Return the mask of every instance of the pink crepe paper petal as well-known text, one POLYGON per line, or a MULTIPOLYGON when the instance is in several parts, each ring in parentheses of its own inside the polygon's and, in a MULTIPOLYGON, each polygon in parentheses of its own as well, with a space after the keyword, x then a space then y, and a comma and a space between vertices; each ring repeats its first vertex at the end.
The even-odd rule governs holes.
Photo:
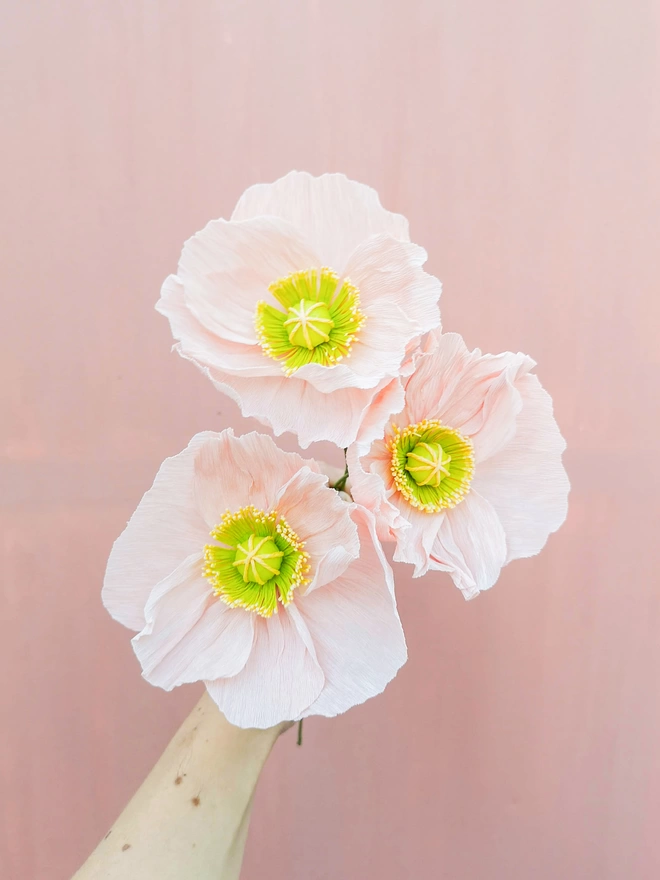
POLYGON ((253 616, 242 609, 230 609, 214 595, 209 583, 201 574, 202 562, 200 555, 190 557, 152 591, 146 607, 146 626, 131 642, 143 669, 143 677, 151 683, 167 690, 185 683, 238 674, 247 662, 253 643, 253 616))
POLYGON ((361 439, 347 451, 354 499, 374 513, 380 538, 397 542, 394 558, 414 565, 416 578, 435 568, 449 571, 467 598, 494 585, 502 566, 513 559, 537 553, 566 517, 569 483, 560 459, 565 445, 552 414, 551 400, 531 371, 535 363, 524 354, 483 355, 478 349, 469 352, 460 336, 433 331, 412 358, 416 371, 402 379, 406 397, 403 409, 391 416, 391 423, 400 429, 433 419, 468 436, 474 446, 475 473, 466 498, 455 507, 434 513, 416 510, 400 494, 392 478, 390 440, 395 429, 386 424, 386 438, 367 443, 361 439))
POLYGON ((327 487, 327 479, 324 475, 311 472, 307 467, 296 473, 280 491, 276 504, 277 509, 304 543, 306 551, 314 561, 310 584, 304 588, 307 593, 339 577, 360 553, 360 545, 356 527, 350 517, 350 506, 333 490, 327 487))
POLYGON ((324 686, 325 678, 321 667, 307 646, 312 638, 306 633, 304 638, 299 634, 300 622, 294 622, 292 616, 283 611, 268 619, 255 618, 253 649, 243 670, 232 678, 223 678, 205 681, 208 692, 230 723, 242 727, 267 728, 283 721, 298 718, 316 699, 324 686))
POLYGON ((570 485, 561 458, 566 445, 553 416, 551 399, 535 375, 530 374, 521 378, 517 384, 522 400, 522 408, 517 420, 516 434, 508 446, 484 462, 475 477, 474 488, 490 501, 504 527, 507 538, 507 563, 513 559, 535 555, 543 548, 549 535, 558 529, 566 518, 570 485))
POLYGON ((268 299, 268 284, 299 269, 319 265, 319 259, 291 225, 276 217, 260 217, 240 222, 214 220, 186 242, 181 255, 177 275, 184 287, 187 305, 198 320, 219 338, 241 343, 256 344, 254 314, 258 301, 268 299))
POLYGON ((297 454, 283 452, 269 436, 253 432, 236 438, 231 428, 220 434, 210 438, 200 449, 195 460, 195 496, 198 507, 210 529, 217 525, 227 510, 235 511, 250 504, 267 512, 273 508, 279 496, 281 486, 302 468, 308 468, 309 464, 297 454))
POLYGON ((306 172, 293 171, 273 183, 252 185, 243 193, 232 215, 232 220, 242 220, 264 215, 276 216, 292 224, 305 238, 318 254, 323 264, 342 272, 350 255, 361 242, 373 235, 384 233, 406 242, 409 237, 407 220, 403 216, 385 210, 381 205, 377 192, 370 187, 348 179, 342 174, 324 174, 316 178, 306 172))
POLYGON ((325 685, 317 699, 302 715, 323 715, 332 717, 382 692, 407 659, 406 643, 396 609, 392 571, 385 558, 377 538, 373 518, 365 509, 355 507, 352 514, 360 535, 361 555, 336 581, 297 602, 297 606, 314 639, 318 661, 325 674, 325 685))
POLYGON ((163 462, 150 489, 146 492, 124 531, 114 543, 107 565, 102 594, 103 603, 113 617, 128 628, 138 631, 145 626, 144 608, 152 588, 173 572, 184 559, 200 550, 208 539, 208 528, 196 505, 193 484, 195 458, 201 446, 216 435, 208 432, 196 435, 185 450, 163 462))

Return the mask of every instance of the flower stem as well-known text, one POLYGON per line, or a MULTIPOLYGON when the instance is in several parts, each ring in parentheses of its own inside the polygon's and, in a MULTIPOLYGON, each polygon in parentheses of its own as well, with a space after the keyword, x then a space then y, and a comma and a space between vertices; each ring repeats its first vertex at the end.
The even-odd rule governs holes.
POLYGON ((297 745, 300 746, 302 745, 303 723, 303 719, 301 719, 298 723, 297 745))
POLYGON ((345 488, 349 475, 348 465, 346 459, 346 449, 344 449, 345 461, 345 469, 344 473, 336 483, 334 484, 333 488, 337 491, 341 491, 345 488))

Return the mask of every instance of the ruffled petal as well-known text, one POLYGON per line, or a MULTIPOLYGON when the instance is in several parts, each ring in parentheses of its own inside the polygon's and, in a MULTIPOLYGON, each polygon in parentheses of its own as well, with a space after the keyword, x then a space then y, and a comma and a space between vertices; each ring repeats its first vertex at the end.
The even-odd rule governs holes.
POLYGON ((524 355, 512 356, 510 365, 499 374, 490 384, 485 394, 479 419, 480 424, 477 430, 473 430, 470 435, 473 443, 475 461, 478 466, 508 444, 515 434, 517 417, 522 407, 522 398, 514 383, 521 370, 526 368, 524 355))
MULTIPOLYGON (((258 382, 215 370, 202 368, 217 388, 235 400, 245 417, 253 416, 272 429, 276 436, 288 431, 297 435, 299 445, 304 448, 316 441, 328 441, 345 448, 355 441, 359 428, 369 409, 371 403, 388 385, 393 399, 399 399, 398 389, 387 379, 373 389, 346 388, 327 394, 317 391, 310 384, 294 377, 265 377, 258 382)), ((380 413, 385 423, 387 407, 379 397, 380 413)))
MULTIPOLYGON (((185 304, 182 285, 176 276, 169 276, 163 286, 156 309, 169 320, 174 338, 178 340, 177 350, 185 359, 190 360, 208 374, 206 367, 221 373, 235 374, 237 379, 273 377, 282 388, 285 381, 301 381, 307 377, 311 384, 331 391, 336 386, 343 388, 342 382, 353 386, 378 384, 378 389, 370 388, 368 393, 373 396, 372 403, 366 407, 361 423, 360 434, 364 441, 382 435, 383 425, 389 414, 402 409, 404 397, 403 388, 398 378, 391 379, 385 384, 379 375, 377 382, 371 378, 364 380, 356 372, 341 364, 331 368, 309 365, 299 370, 295 377, 284 377, 280 366, 275 360, 265 357, 259 347, 239 344, 220 339, 201 325, 185 304)), ((397 307, 391 305, 392 319, 389 333, 399 322, 406 323, 397 307)), ((392 356, 388 352, 378 369, 391 369, 399 355, 395 355, 387 368, 384 362, 392 356)), ((373 352, 375 364, 379 360, 374 349, 367 347, 363 350, 373 352)), ((361 363, 363 353, 360 349, 356 363, 361 363)), ((388 347, 383 341, 383 350, 388 347)))
POLYGON ((197 507, 193 488, 195 456, 202 445, 216 435, 210 432, 196 434, 182 453, 163 461, 152 487, 143 497, 125 529, 114 544, 107 565, 102 593, 103 603, 113 618, 128 628, 139 631, 145 626, 144 609, 150 593, 155 586, 174 571, 189 555, 200 552, 208 538, 208 528, 197 507))
POLYGON ((396 539, 395 560, 414 564, 416 578, 435 568, 450 571, 467 598, 493 585, 503 564, 513 559, 538 553, 548 537, 565 520, 569 485, 560 457, 565 445, 552 415, 552 402, 530 371, 535 363, 524 354, 482 355, 479 350, 468 351, 460 335, 432 332, 411 359, 417 369, 408 379, 404 378, 405 404, 401 412, 391 414, 391 422, 399 428, 433 418, 472 437, 477 467, 468 497, 456 507, 434 515, 413 509, 396 491, 391 478, 389 452, 383 439, 363 444, 360 438, 347 452, 353 498, 375 513, 381 540, 396 539))
POLYGON ((394 379, 386 385, 380 387, 380 391, 373 398, 361 421, 358 436, 358 442, 361 448, 368 448, 369 444, 382 438, 384 434, 384 427, 392 415, 399 413, 403 409, 405 401, 405 392, 400 379, 394 379))
POLYGON ((271 358, 265 356, 260 346, 255 344, 248 345, 223 339, 203 326, 191 311, 186 303, 183 284, 174 274, 165 280, 161 290, 161 296, 156 305, 156 310, 168 319, 173 337, 178 341, 177 350, 186 358, 207 366, 251 377, 272 376, 282 376, 281 365, 271 358))
POLYGON ((435 332, 429 336, 423 353, 417 358, 415 371, 406 384, 406 404, 403 417, 413 424, 426 419, 437 418, 444 424, 460 431, 473 439, 476 463, 482 462, 505 446, 515 433, 516 418, 522 405, 516 382, 533 368, 534 361, 522 353, 515 354, 508 352, 497 355, 482 355, 478 349, 469 352, 459 334, 442 334, 435 332))
MULTIPOLYGON (((470 354, 461 336, 455 333, 442 334, 437 331, 431 333, 426 337, 422 349, 411 358, 415 370, 405 384, 405 409, 402 415, 401 423, 414 424, 426 419, 437 418, 441 407, 447 409, 461 374, 470 361, 470 354)), ((470 416, 479 406, 478 399, 470 408, 470 416)), ((458 428, 458 424, 450 426, 458 428)))
POLYGON ((186 302, 195 316, 208 330, 225 339, 239 343, 257 344, 254 322, 257 303, 269 297, 268 288, 269 284, 294 272, 319 265, 319 259, 290 224, 274 217, 258 217, 241 222, 214 220, 185 243, 180 260, 177 274, 185 289, 186 302))
MULTIPOLYGON (((447 424, 474 438, 481 431, 493 410, 487 403, 489 394, 496 395, 504 384, 513 384, 519 376, 527 372, 534 366, 534 362, 524 354, 507 352, 496 355, 482 355, 479 349, 475 349, 464 359, 460 357, 448 366, 447 372, 442 372, 445 359, 435 357, 428 364, 428 369, 437 371, 442 378, 442 387, 438 389, 436 382, 436 393, 439 391, 434 415, 447 424)), ((445 342, 445 336, 440 341, 439 353, 444 354, 445 342)), ((417 388, 424 380, 423 372, 418 378, 414 377, 417 388)))
POLYGON ((428 513, 415 509, 401 499, 400 503, 403 510, 403 516, 408 524, 408 529, 399 529, 395 532, 396 546, 393 558, 398 562, 404 562, 415 566, 413 577, 420 577, 428 572, 429 568, 441 567, 433 564, 431 555, 433 548, 446 516, 446 510, 438 513, 428 513))
MULTIPOLYGON (((368 510, 374 517, 378 536, 381 541, 394 541, 399 529, 406 529, 410 527, 408 522, 401 514, 399 508, 388 500, 385 484, 380 474, 365 470, 371 457, 361 460, 361 445, 357 443, 348 448, 346 456, 349 470, 351 494, 356 503, 368 510)), ((374 447, 385 445, 376 441, 374 447)))
POLYGON ((342 174, 324 174, 317 178, 305 172, 293 171, 273 183, 255 185, 248 188, 241 197, 232 215, 232 220, 244 220, 264 215, 282 218, 297 228, 320 257, 322 263, 341 273, 350 255, 359 244, 371 236, 385 233, 396 239, 409 241, 408 222, 403 216, 387 211, 382 207, 377 193, 372 188, 348 179, 342 174))
POLYGON ((475 597, 480 591, 488 589, 494 585, 506 560, 506 538, 504 529, 492 505, 473 489, 463 501, 454 508, 445 512, 430 554, 430 568, 448 571, 467 600, 475 597))
POLYGON ((305 551, 310 555, 311 581, 305 590, 306 594, 330 582, 343 573, 360 552, 357 529, 350 516, 350 507, 335 490, 328 488, 326 475, 312 472, 306 467, 295 474, 280 491, 276 504, 277 509, 305 545, 305 551))
POLYGON ((235 511, 248 505, 252 505, 267 512, 275 506, 282 486, 300 469, 313 464, 302 459, 299 455, 282 451, 269 436, 253 432, 236 438, 230 428, 220 434, 212 435, 198 450, 195 461, 195 499, 209 529, 218 524, 226 510, 235 511))
POLYGON ((301 716, 320 694, 325 680, 323 672, 309 646, 313 641, 307 631, 302 637, 300 631, 305 622, 294 620, 286 610, 281 611, 269 619, 254 617, 253 649, 245 666, 235 677, 205 681, 208 692, 231 724, 246 728, 267 728, 284 721, 293 720, 301 716))
POLYGON ((351 256, 346 271, 352 282, 357 285, 361 295, 361 310, 367 318, 349 356, 330 369, 317 364, 309 364, 297 371, 297 377, 308 381, 321 391, 330 392, 342 387, 352 386, 364 388, 373 387, 385 376, 398 376, 411 344, 424 333, 440 325, 438 302, 441 291, 441 283, 420 268, 427 257, 422 248, 381 235, 362 243, 351 256))
POLYGON ((296 600, 297 607, 311 633, 319 663, 325 675, 325 684, 317 700, 302 712, 303 716, 318 715, 332 717, 382 692, 407 659, 406 643, 396 608, 392 572, 385 558, 375 533, 373 517, 365 510, 355 507, 352 515, 359 528, 361 551, 359 559, 352 563, 343 575, 323 589, 296 600))
POLYGON ((491 503, 503 525, 506 536, 507 548, 506 561, 537 554, 545 544, 549 535, 560 527, 567 515, 567 499, 570 486, 561 458, 566 445, 553 416, 552 400, 534 374, 528 374, 517 380, 516 387, 523 401, 522 409, 517 418, 515 435, 505 448, 481 464, 475 475, 473 487, 491 503))
POLYGON ((253 635, 253 620, 251 614, 241 609, 230 609, 214 596, 208 581, 202 575, 202 556, 198 554, 187 559, 173 573, 154 588, 148 600, 145 611, 146 623, 144 628, 131 642, 143 669, 143 677, 152 684, 167 690, 183 684, 213 678, 237 675, 245 665, 252 647, 253 635))
POLYGON ((372 319, 368 318, 352 348, 350 355, 336 365, 329 367, 314 363, 306 364, 296 371, 296 379, 307 381, 320 391, 327 393, 346 387, 372 388, 382 382, 383 377, 398 377, 401 364, 406 355, 407 341, 415 336, 416 330, 401 309, 395 304, 383 301, 372 319))
MULTIPOLYGON (((404 342, 440 326, 440 314, 438 304, 442 289, 441 281, 421 269, 427 258, 426 250, 409 242, 396 240, 386 235, 379 235, 361 243, 351 255, 344 273, 360 291, 361 309, 367 317, 365 329, 371 319, 376 327, 379 310, 385 301, 397 305, 413 329, 404 342)), ((404 327, 400 330, 402 337, 408 328, 404 327)))

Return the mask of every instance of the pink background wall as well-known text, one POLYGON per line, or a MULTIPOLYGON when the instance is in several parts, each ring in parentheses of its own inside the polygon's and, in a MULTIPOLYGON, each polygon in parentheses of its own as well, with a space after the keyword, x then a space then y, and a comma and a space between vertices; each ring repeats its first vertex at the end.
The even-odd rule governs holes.
POLYGON ((343 171, 378 188, 386 206, 409 215, 414 239, 430 250, 429 268, 445 282, 444 324, 486 350, 523 349, 534 356, 570 446, 566 462, 574 485, 568 522, 540 557, 511 565, 492 592, 466 604, 444 575, 413 584, 402 567, 397 573, 401 609, 411 660, 384 696, 334 721, 311 720, 302 751, 290 737, 279 745, 259 789, 244 872, 245 880, 399 880, 410 877, 455 880, 652 880, 660 876, 660 594, 658 590, 658 413, 659 29, 659 4, 642 0, 416 0, 308 2, 143 0, 0 3, 2 162, 1 508, 2 546, 0 875, 7 880, 65 880, 102 835, 199 694, 194 687, 167 695, 143 683, 125 631, 105 614, 98 595, 108 550, 161 462, 202 428, 248 427, 192 366, 170 353, 170 330, 153 309, 162 278, 174 269, 182 241, 212 217, 227 216, 244 186, 299 168, 343 171))

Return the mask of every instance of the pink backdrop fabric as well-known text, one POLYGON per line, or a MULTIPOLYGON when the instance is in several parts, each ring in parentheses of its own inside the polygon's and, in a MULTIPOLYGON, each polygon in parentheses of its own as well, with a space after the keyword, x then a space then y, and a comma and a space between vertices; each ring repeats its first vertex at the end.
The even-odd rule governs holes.
POLYGON ((659 8, 656 2, 432 0, 329 2, 130 0, 4 2, 0 5, 2 198, 1 493, 2 558, 0 875, 7 880, 65 880, 102 836, 199 695, 193 686, 168 695, 143 683, 125 631, 102 610, 99 592, 108 551, 164 457, 179 451, 196 430, 254 427, 191 366, 170 352, 170 330, 153 309, 161 281, 175 267, 182 241, 213 217, 228 215, 244 187, 296 168, 342 171, 377 188, 386 206, 409 216, 414 240, 428 247, 430 270, 444 280, 443 324, 485 350, 524 350, 536 358, 570 448, 565 460, 573 483, 569 521, 540 557, 510 565, 493 591, 467 604, 444 574, 413 582, 403 566, 395 574, 411 660, 384 696, 335 720, 310 720, 301 750, 290 735, 279 744, 260 784, 244 869, 245 880, 399 880, 410 877, 455 880, 655 880, 660 874, 660 594, 658 588, 658 388, 660 304, 657 255, 660 195, 659 8))

